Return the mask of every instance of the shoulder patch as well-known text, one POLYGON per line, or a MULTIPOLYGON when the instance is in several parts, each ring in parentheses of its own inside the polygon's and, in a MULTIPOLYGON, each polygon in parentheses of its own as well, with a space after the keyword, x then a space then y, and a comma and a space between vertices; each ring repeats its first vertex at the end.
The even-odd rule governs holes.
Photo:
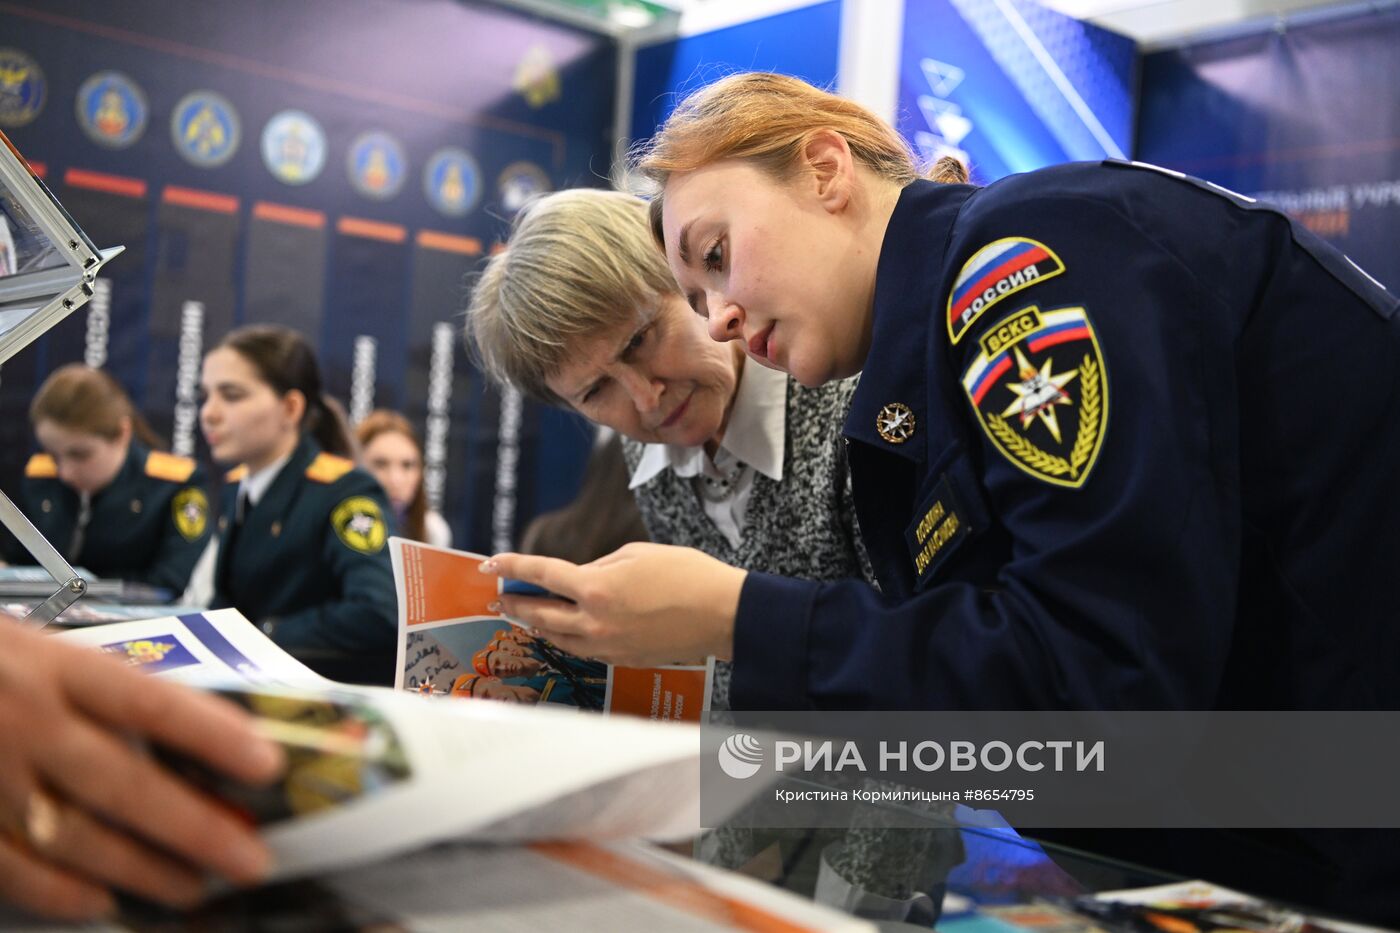
POLYGON ((226 482, 232 483, 241 481, 244 477, 248 475, 248 469, 245 465, 241 465, 230 470, 226 473, 224 478, 226 482))
POLYGON ((1006 297, 1063 272, 1064 264, 1050 248, 1039 242, 1025 237, 1009 237, 997 240, 981 248, 965 263, 955 279, 947 304, 947 326, 951 343, 955 346, 982 314, 1006 297))
POLYGON ((193 459, 158 451, 151 451, 146 459, 145 470, 147 476, 172 482, 181 483, 186 482, 194 472, 196 464, 193 459))
POLYGON ((172 516, 177 530, 188 541, 195 541, 202 537, 208 525, 209 504, 207 496, 203 490, 197 487, 187 487, 176 494, 172 501, 172 516))
POLYGON ((980 339, 980 351, 961 379, 980 424, 992 444, 1015 466, 1043 482, 1076 489, 1084 484, 1097 459, 1107 428, 1109 403, 1108 381, 1101 349, 1090 320, 1082 306, 1042 312, 1033 305, 1019 311, 980 339))
POLYGON ((56 463, 50 454, 35 454, 28 461, 25 468, 25 476, 31 478, 57 478, 56 463))
POLYGON ((366 496, 351 496, 338 504, 331 513, 331 524, 339 540, 352 550, 364 554, 375 554, 383 548, 387 538, 387 526, 379 505, 373 498, 366 496))
POLYGON ((305 472, 306 477, 316 482, 327 484, 334 483, 355 468, 353 461, 323 452, 319 454, 307 468, 305 472))

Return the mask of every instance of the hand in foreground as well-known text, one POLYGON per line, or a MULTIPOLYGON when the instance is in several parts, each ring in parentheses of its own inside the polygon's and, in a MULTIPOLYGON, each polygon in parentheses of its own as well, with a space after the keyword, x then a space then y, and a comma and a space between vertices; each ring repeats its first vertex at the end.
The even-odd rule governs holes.
POLYGON ((734 620, 746 572, 729 566, 695 549, 635 542, 589 564, 577 565, 554 558, 509 554, 497 555, 482 565, 482 571, 537 584, 574 603, 556 599, 502 594, 501 612, 539 631, 540 635, 570 653, 615 664, 640 667, 697 662, 710 654, 729 659, 732 654, 734 620))
POLYGON ((170 906, 190 906, 202 897, 205 869, 242 883, 257 881, 270 867, 270 855, 252 830, 218 804, 173 776, 130 740, 139 738, 197 759, 240 780, 261 783, 275 778, 284 764, 279 747, 255 734, 248 718, 228 702, 132 670, 92 649, 66 644, 0 616, 0 862, 0 900, 48 917, 79 920, 113 911, 113 889, 121 889, 170 906))

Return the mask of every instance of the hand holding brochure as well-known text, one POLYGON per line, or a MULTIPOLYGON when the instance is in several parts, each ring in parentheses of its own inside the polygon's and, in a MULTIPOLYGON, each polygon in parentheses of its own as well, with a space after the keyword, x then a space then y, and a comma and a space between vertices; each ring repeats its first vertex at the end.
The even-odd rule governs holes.
POLYGON ((290 767, 281 781, 265 792, 231 787, 183 761, 176 766, 203 782, 263 829, 276 855, 278 879, 365 863, 435 842, 454 839, 506 842, 528 840, 681 839, 699 831, 699 736, 697 726, 643 721, 634 717, 587 717, 563 708, 429 699, 385 689, 347 687, 322 679, 285 654, 234 609, 73 630, 53 635, 118 655, 152 673, 218 689, 253 713, 262 729, 286 747, 290 767))
POLYGON ((641 716, 648 719, 699 722, 708 705, 711 678, 706 666, 624 668, 574 656, 518 627, 507 617, 489 608, 502 592, 529 592, 533 595, 550 595, 519 581, 505 581, 478 571, 486 556, 432 546, 395 537, 389 540, 399 604, 399 642, 396 688, 428 695, 494 700, 529 705, 552 705, 641 716))

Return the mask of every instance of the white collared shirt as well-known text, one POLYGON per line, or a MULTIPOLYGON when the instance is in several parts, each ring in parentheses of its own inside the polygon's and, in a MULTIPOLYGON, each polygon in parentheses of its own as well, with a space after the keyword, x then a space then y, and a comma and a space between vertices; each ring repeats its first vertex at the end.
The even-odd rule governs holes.
POLYGON ((295 448, 288 454, 258 471, 247 475, 240 481, 239 497, 245 497, 249 508, 255 506, 290 459, 295 448))
POLYGON ((690 479, 694 485, 709 482, 710 495, 699 494, 705 513, 733 547, 739 544, 756 471, 775 481, 782 481, 785 443, 787 376, 782 373, 746 360, 725 433, 713 461, 702 448, 662 444, 646 444, 628 487, 636 490, 668 468, 678 476, 690 479))
MULTIPOLYGON (((193 569, 186 589, 179 600, 181 606, 206 607, 212 602, 214 592, 214 579, 219 545, 222 535, 212 535, 206 547, 193 569)), ((254 474, 247 475, 241 480, 238 494, 235 498, 235 509, 240 498, 247 496, 247 508, 251 509, 262 497, 294 453, 295 448, 285 456, 254 474)), ((231 521, 235 516, 227 516, 231 521)))

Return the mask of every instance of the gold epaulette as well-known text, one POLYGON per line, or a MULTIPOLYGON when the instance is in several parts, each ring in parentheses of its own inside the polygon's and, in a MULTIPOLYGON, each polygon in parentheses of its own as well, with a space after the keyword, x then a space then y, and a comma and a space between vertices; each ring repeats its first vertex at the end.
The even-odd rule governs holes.
POLYGON ((248 473, 248 469, 245 465, 241 465, 231 470, 226 473, 224 478, 227 483, 232 483, 241 481, 248 473))
POLYGON ((159 451, 150 451, 146 459, 145 470, 147 476, 176 483, 186 482, 194 472, 196 463, 193 459, 159 451))
POLYGON ((25 468, 25 476, 31 478, 53 478, 57 477, 56 463, 50 454, 35 454, 28 461, 25 468))
POLYGON ((354 469, 354 462, 348 459, 322 452, 312 462, 305 471, 305 476, 315 482, 326 484, 334 483, 349 472, 354 469))

